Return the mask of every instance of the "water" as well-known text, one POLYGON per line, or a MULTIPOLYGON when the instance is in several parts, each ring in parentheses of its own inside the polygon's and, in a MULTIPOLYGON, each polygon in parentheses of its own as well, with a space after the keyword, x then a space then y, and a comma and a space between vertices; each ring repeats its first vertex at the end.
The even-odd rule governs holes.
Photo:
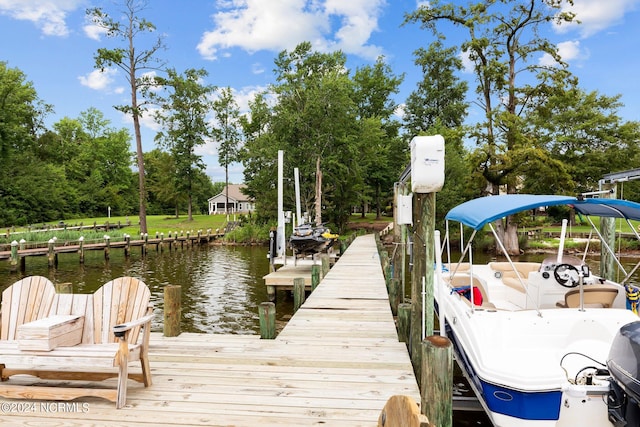
MULTIPOLYGON (((0 291, 26 275, 39 275, 47 277, 55 283, 72 282, 75 293, 88 293, 93 292, 111 279, 122 276, 134 276, 144 281, 150 288, 156 313, 153 331, 162 331, 163 307, 163 288, 167 285, 180 285, 182 289, 182 331, 189 332, 232 334, 259 334, 258 305, 268 300, 263 278, 269 271, 267 248, 251 246, 207 246, 203 245, 169 251, 157 252, 154 248, 144 257, 134 249, 130 257, 126 259, 122 250, 112 248, 109 261, 105 261, 103 251, 85 251, 85 263, 80 265, 78 254, 60 254, 57 269, 49 269, 46 257, 30 257, 26 259, 26 270, 24 274, 9 272, 9 263, 0 263, 0 291)), ((276 321, 286 321, 292 312, 292 301, 282 292, 278 294, 276 321)))

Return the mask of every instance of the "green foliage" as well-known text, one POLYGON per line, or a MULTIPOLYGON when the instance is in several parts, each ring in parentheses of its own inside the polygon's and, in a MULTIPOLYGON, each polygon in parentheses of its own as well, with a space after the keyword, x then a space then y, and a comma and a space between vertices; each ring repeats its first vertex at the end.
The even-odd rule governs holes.
POLYGON ((197 174, 205 169, 202 157, 196 153, 196 148, 205 144, 206 140, 210 134, 207 119, 207 115, 214 104, 209 99, 216 87, 210 85, 205 85, 201 82, 208 74, 205 70, 188 69, 181 75, 173 69, 168 69, 168 78, 156 77, 155 83, 164 89, 163 93, 156 91, 149 91, 147 96, 162 107, 156 112, 155 117, 164 127, 164 131, 158 133, 155 139, 163 147, 167 148, 171 156, 171 170, 164 169, 170 176, 157 179, 164 180, 163 186, 170 184, 171 198, 175 200, 177 208, 179 200, 186 198, 189 218, 192 216, 194 188, 197 174))
POLYGON ((276 218, 276 197, 277 155, 279 149, 285 151, 285 206, 295 207, 293 179, 293 169, 298 168, 300 175, 300 197, 303 212, 308 212, 311 218, 322 213, 322 221, 335 223, 339 230, 345 227, 352 207, 373 201, 380 207, 386 204, 395 180, 406 163, 406 148, 398 137, 399 124, 391 118, 397 106, 391 99, 402 79, 393 75, 380 58, 373 67, 362 67, 351 77, 346 67, 346 57, 342 52, 322 53, 314 51, 310 43, 304 42, 291 51, 281 52, 275 62, 277 83, 270 87, 270 93, 274 95, 274 106, 269 106, 264 95, 259 95, 250 105, 252 118, 242 120, 246 143, 240 155, 245 168, 245 182, 248 186, 248 194, 255 198, 260 222, 268 222, 276 218), (315 195, 320 176, 322 195, 319 201, 315 195))
POLYGON ((251 221, 244 221, 240 227, 237 227, 233 230, 225 234, 224 241, 229 243, 252 244, 264 244, 269 242, 270 236, 270 229, 274 226, 266 224, 261 224, 251 221))

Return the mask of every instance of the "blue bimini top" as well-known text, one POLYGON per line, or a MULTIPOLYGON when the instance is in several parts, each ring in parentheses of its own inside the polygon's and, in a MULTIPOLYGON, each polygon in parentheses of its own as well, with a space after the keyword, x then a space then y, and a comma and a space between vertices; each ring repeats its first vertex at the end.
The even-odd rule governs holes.
POLYGON ((599 198, 581 200, 571 196, 545 195, 514 194, 490 196, 474 199, 460 204, 449 211, 445 219, 459 222, 478 231, 486 224, 510 215, 527 210, 550 206, 565 205, 573 208, 578 213, 589 216, 609 217, 636 220, 640 220, 640 204, 626 200, 599 198))

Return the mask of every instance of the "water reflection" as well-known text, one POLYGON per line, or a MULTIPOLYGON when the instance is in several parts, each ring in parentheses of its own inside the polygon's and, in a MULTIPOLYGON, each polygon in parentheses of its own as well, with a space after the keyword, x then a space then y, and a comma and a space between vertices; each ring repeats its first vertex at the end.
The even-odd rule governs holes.
MULTIPOLYGON (((196 246, 177 250, 157 252, 153 248, 144 258, 139 251, 134 251, 130 258, 125 258, 122 250, 111 250, 110 261, 105 261, 103 252, 95 251, 85 252, 85 264, 80 264, 78 254, 60 254, 57 269, 48 269, 46 256, 26 258, 26 275, 41 275, 47 277, 55 283, 72 282, 76 293, 92 293, 103 284, 116 277, 128 275, 140 278, 150 287, 157 315, 152 329, 162 331, 163 288, 167 285, 182 285, 182 330, 189 332, 247 334, 259 334, 258 305, 268 299, 263 278, 269 271, 266 247, 216 246, 196 246)), ((0 291, 22 277, 22 273, 10 273, 8 263, 0 263, 0 291)), ((292 305, 290 299, 279 297, 277 308, 277 320, 281 321, 291 315, 292 305)))

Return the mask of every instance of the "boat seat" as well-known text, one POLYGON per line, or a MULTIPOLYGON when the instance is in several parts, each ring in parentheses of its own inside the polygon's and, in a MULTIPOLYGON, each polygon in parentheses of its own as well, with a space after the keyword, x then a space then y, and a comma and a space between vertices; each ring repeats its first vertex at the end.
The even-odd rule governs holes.
POLYGON ((518 273, 522 280, 526 281, 530 273, 539 271, 542 264, 534 262, 514 262, 513 264, 518 272, 514 271, 513 266, 508 262, 491 262, 487 265, 495 272, 500 272, 502 281, 505 285, 525 294, 526 291, 522 284, 518 278, 518 273))
MULTIPOLYGON (((584 307, 593 308, 610 308, 618 293, 618 288, 612 285, 602 284, 595 285, 588 285, 584 286, 584 307)), ((580 306, 580 287, 569 290, 565 295, 565 299, 556 303, 556 306, 563 308, 576 308, 580 306)))
MULTIPOLYGON (((467 274, 457 274, 453 277, 445 276, 444 278, 449 284, 452 288, 456 288, 460 287, 469 286, 470 282, 470 276, 467 274)), ((489 301, 489 297, 480 279, 476 277, 473 277, 473 287, 477 287, 482 296, 482 303, 481 307, 490 308, 495 309, 495 305, 489 301)), ((470 305, 472 303, 466 298, 463 299, 470 305)))

